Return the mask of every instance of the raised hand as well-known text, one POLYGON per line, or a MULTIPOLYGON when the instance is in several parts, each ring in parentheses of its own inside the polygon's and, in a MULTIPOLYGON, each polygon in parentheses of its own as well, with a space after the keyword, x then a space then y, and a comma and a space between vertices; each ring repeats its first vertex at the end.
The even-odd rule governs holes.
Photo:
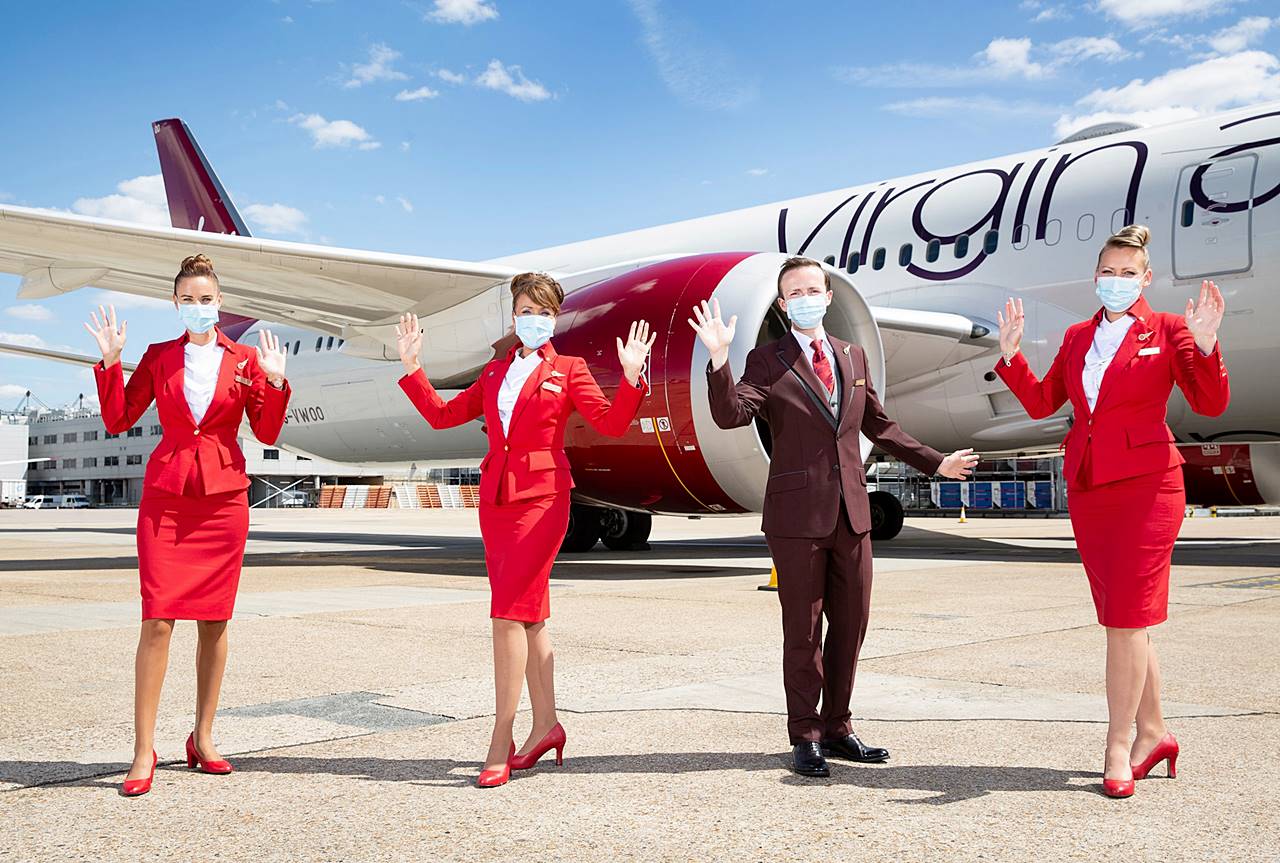
POLYGON ((650 349, 656 339, 656 332, 651 335, 647 321, 642 320, 631 324, 629 337, 625 345, 621 338, 616 339, 619 358, 626 380, 633 386, 637 384, 650 349))
POLYGON ((92 326, 87 322, 83 325, 94 337, 102 354, 104 367, 110 367, 120 360, 122 350, 126 340, 127 322, 121 320, 118 326, 114 305, 105 307, 100 306, 96 312, 91 311, 92 326))
POLYGON ((286 360, 286 353, 281 349, 280 340, 269 330, 263 329, 259 334, 259 343, 256 348, 258 363, 271 385, 279 388, 283 385, 286 360))
POLYGON ((713 369, 718 369, 727 361, 729 348, 736 331, 737 315, 732 316, 726 325, 722 318, 719 302, 717 298, 709 305, 705 300, 693 308, 694 318, 687 320, 709 352, 713 369))
POLYGON ((403 364, 407 374, 411 374, 417 371, 421 366, 419 358, 422 344, 422 335, 416 314, 403 314, 397 329, 397 347, 403 364))
POLYGON ((1222 321, 1225 310, 1225 301, 1215 282, 1206 280, 1202 284, 1197 304, 1188 299, 1185 315, 1186 324, 1201 351, 1206 354, 1211 353, 1217 340, 1217 331, 1222 321))
POLYGON ((997 322, 999 326, 999 339, 1002 352, 1006 359, 1011 359, 1019 350, 1025 323, 1022 300, 1009 298, 1006 303, 1003 314, 997 310, 997 322))
POLYGON ((938 469, 938 473, 949 478, 960 480, 967 479, 981 458, 973 452, 973 448, 956 451, 945 457, 938 469))

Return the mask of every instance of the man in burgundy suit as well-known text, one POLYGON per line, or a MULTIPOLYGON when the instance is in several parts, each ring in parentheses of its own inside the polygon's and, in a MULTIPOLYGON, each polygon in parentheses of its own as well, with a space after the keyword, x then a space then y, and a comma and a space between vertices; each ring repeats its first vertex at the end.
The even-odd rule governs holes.
POLYGON ((945 456, 913 439, 885 414, 873 388, 864 350, 825 333, 821 320, 832 299, 829 274, 814 260, 795 256, 785 261, 778 274, 778 306, 788 315, 793 329, 780 340, 755 347, 748 355, 742 379, 736 385, 727 359, 737 320, 722 321, 718 302, 695 308, 691 324, 711 355, 708 374, 710 407, 716 423, 723 428, 745 426, 758 416, 767 422, 773 442, 762 525, 777 573, 783 621, 783 672, 795 773, 807 776, 829 776, 825 755, 861 762, 881 762, 889 758, 887 749, 865 746, 851 730, 849 706, 859 652, 866 631, 872 576, 869 509, 859 431, 882 449, 924 473, 964 479, 979 459, 968 449, 945 456), (828 620, 826 640, 821 640, 823 613, 828 620))

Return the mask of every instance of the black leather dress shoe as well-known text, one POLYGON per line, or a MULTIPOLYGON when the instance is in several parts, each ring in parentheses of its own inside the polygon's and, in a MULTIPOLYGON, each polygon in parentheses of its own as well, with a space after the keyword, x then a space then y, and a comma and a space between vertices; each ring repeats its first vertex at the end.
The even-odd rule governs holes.
POLYGON ((820 748, 825 755, 851 761, 866 763, 879 763, 889 760, 890 754, 887 749, 876 747, 869 747, 863 744, 856 735, 852 733, 843 738, 822 741, 820 748))
POLYGON ((805 742, 793 746, 793 771, 799 775, 811 777, 826 777, 830 775, 829 767, 818 742, 805 742))

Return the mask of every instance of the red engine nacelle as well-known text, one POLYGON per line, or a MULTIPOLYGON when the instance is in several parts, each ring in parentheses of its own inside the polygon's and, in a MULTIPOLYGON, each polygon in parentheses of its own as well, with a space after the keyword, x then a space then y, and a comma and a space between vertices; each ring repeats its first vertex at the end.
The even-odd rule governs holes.
MULTIPOLYGON (((556 347, 560 353, 584 357, 600 385, 611 395, 620 380, 615 338, 626 334, 632 321, 646 319, 657 334, 647 373, 649 389, 636 421, 622 438, 602 438, 575 413, 566 435, 566 449, 577 485, 575 497, 602 505, 674 514, 719 514, 761 511, 768 468, 768 435, 756 427, 722 430, 711 421, 704 370, 710 357, 687 322, 696 304, 713 298, 719 300, 724 316, 738 315, 737 334, 729 358, 735 373, 741 373, 749 349, 787 333, 788 325, 775 304, 777 272, 786 254, 739 252, 689 256, 649 265, 571 292, 557 320, 556 347)), ((883 389, 884 363, 879 332, 869 308, 845 273, 829 268, 834 299, 824 323, 831 333, 865 347, 875 384, 883 389)))
POLYGON ((1212 444, 1180 445, 1179 449, 1185 459, 1184 476, 1188 503, 1205 506, 1220 505, 1255 505, 1280 503, 1280 444, 1212 444))

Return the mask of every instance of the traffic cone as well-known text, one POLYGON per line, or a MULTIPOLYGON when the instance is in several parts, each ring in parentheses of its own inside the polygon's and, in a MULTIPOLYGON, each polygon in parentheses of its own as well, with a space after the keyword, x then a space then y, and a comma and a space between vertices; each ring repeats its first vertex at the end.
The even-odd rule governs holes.
POLYGON ((776 567, 772 567, 770 578, 768 585, 759 586, 757 590, 764 591, 778 591, 777 573, 776 567))
POLYGON ((963 524, 967 522, 965 506, 962 504, 960 512, 959 523, 963 524))

